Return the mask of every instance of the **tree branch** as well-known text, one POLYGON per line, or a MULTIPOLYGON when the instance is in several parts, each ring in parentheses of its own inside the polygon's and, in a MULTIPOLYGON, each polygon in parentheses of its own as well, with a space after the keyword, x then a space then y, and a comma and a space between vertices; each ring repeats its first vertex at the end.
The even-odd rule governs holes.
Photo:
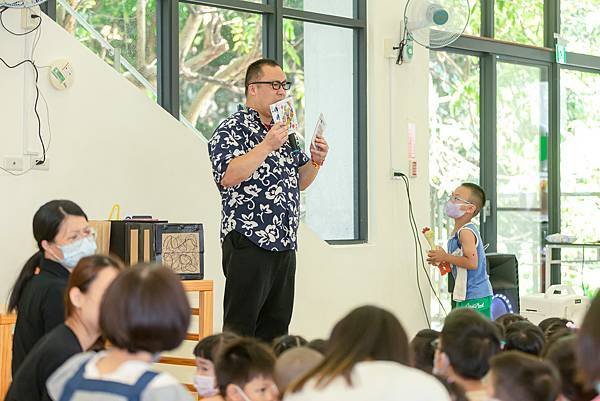
POLYGON ((203 22, 203 18, 204 16, 200 8, 188 4, 188 8, 190 13, 179 36, 180 50, 179 60, 181 66, 187 56, 192 46, 194 40, 203 22))
POLYGON ((140 68, 146 64, 146 12, 147 0, 137 0, 136 5, 136 19, 137 23, 136 26, 137 33, 136 48, 136 65, 140 68))
MULTIPOLYGON (((248 64, 260 56, 260 37, 261 31, 257 30, 254 40, 254 47, 248 54, 235 58, 228 64, 221 67, 213 78, 220 81, 239 81, 248 64)), ((214 82, 207 82, 197 94, 185 116, 195 126, 199 118, 206 115, 214 95, 222 86, 214 82)))

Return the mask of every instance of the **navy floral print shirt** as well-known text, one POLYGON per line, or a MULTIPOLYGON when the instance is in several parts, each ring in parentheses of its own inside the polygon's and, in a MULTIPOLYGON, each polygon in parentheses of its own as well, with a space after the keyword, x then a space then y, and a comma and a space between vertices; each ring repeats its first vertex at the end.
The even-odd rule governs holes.
POLYGON ((222 205, 221 241, 234 229, 262 248, 272 251, 297 250, 297 230, 299 225, 300 203, 299 168, 311 159, 302 151, 293 152, 288 141, 279 149, 270 153, 253 175, 238 185, 228 188, 222 186, 221 181, 231 160, 248 152, 261 143, 268 131, 261 121, 257 111, 240 105, 238 111, 222 122, 216 129, 208 145, 214 179, 221 194, 222 205))

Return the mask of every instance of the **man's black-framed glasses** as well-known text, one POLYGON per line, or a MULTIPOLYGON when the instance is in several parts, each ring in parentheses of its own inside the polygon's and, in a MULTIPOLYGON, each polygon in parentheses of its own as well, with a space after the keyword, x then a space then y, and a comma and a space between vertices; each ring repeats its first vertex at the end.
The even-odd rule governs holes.
POLYGON ((284 90, 289 90, 291 87, 292 83, 288 81, 279 81, 273 80, 275 81, 258 81, 250 82, 249 85, 254 84, 269 84, 272 86, 273 90, 278 90, 283 87, 284 90))

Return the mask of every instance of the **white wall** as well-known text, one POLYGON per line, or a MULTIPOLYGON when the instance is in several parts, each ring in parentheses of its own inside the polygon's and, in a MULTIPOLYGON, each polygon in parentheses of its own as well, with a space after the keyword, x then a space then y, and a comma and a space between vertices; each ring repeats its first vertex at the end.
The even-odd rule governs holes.
MULTIPOLYGON (((76 72, 76 83, 69 91, 57 92, 49 87, 45 71, 41 73, 40 86, 49 102, 53 135, 49 171, 34 171, 22 177, 12 177, 0 171, 0 218, 3 228, 0 232, 0 253, 3 257, 0 273, 0 300, 6 300, 9 288, 25 260, 36 249, 31 232, 32 215, 41 204, 52 198, 68 198, 78 202, 94 220, 106 218, 113 203, 120 203, 124 213, 146 213, 176 222, 204 222, 206 234, 206 277, 215 281, 215 330, 220 329, 223 281, 218 236, 220 203, 210 172, 206 145, 191 132, 153 103, 59 27, 45 19, 37 54, 38 64, 45 65, 56 58, 66 57, 72 61, 76 72)), ((415 282, 414 250, 406 212, 407 202, 400 181, 390 180, 389 113, 394 116, 395 164, 403 169, 406 164, 406 126, 409 121, 417 124, 417 155, 421 166, 420 176, 412 181, 416 218, 420 225, 427 225, 428 214, 427 155, 428 131, 427 101, 428 53, 418 48, 413 63, 402 67, 392 66, 383 57, 383 38, 398 38, 403 5, 393 0, 369 1, 368 27, 369 127, 369 165, 370 239, 367 245, 329 246, 305 226, 300 228, 296 301, 292 330, 310 338, 327 335, 335 321, 352 308, 365 303, 381 304, 396 313, 411 334, 425 325, 415 282), (393 72, 394 108, 390 110, 388 73, 393 72)), ((30 73, 24 78, 24 70, 8 70, 0 66, 0 156, 21 154, 24 117, 23 95, 32 91, 30 73)), ((0 56, 11 64, 22 60, 27 47, 26 39, 13 37, 0 28, 0 56)), ((17 30, 18 13, 9 10, 3 15, 7 24, 17 30)), ((427 306, 430 293, 423 282, 427 306)))

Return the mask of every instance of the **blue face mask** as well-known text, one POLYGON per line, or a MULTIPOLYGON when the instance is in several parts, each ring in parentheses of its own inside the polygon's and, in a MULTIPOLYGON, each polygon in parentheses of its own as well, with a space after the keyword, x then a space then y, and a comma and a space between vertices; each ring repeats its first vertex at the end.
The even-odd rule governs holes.
POLYGON ((456 219, 460 218, 464 215, 466 211, 461 209, 462 204, 453 203, 452 201, 448 201, 446 204, 445 211, 446 215, 451 218, 456 219))
POLYGON ((94 236, 90 235, 70 244, 60 246, 63 256, 61 263, 64 267, 71 271, 83 257, 91 256, 95 253, 97 248, 94 236))

